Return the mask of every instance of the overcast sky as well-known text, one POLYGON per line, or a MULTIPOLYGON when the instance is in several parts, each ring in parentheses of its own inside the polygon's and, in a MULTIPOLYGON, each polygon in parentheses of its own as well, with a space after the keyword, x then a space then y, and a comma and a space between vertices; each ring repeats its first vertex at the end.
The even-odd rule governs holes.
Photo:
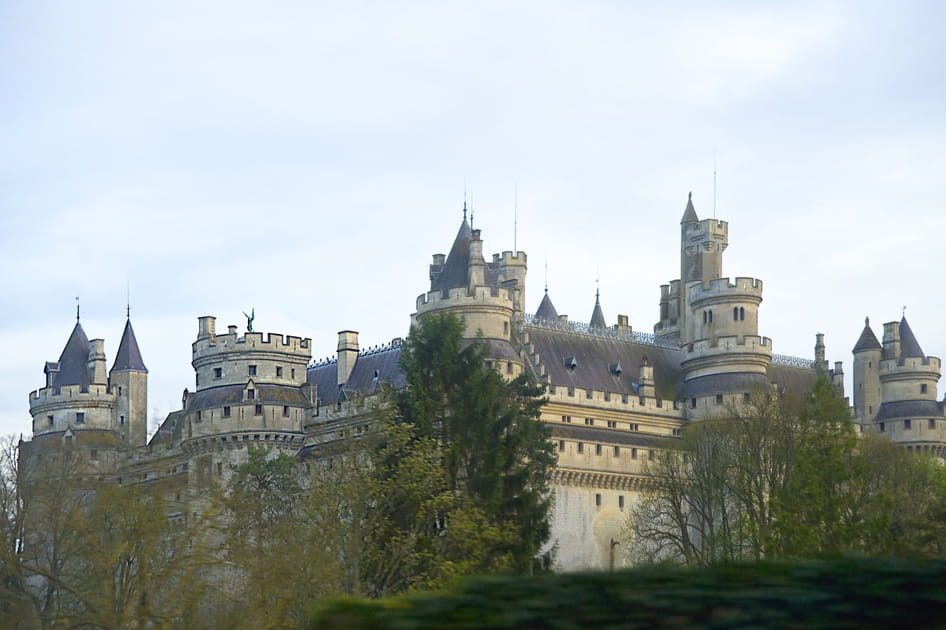
POLYGON ((825 332, 829 361, 843 360, 850 378, 852 349, 868 314, 879 338, 883 322, 899 319, 903 306, 925 352, 946 356, 943 297, 946 163, 946 2, 549 2, 458 3, 0 2, 0 274, 2 289, 0 433, 30 433, 28 393, 44 385, 43 362, 57 360, 74 324, 77 295, 87 336, 104 338, 110 366, 121 335, 129 286, 132 320, 149 373, 149 415, 156 419, 179 407, 182 389, 193 386, 190 350, 200 315, 216 315, 220 331, 256 307, 256 329, 313 338, 315 359, 333 354, 339 329, 358 330, 363 348, 405 335, 417 295, 427 290, 430 254, 448 251, 460 222, 465 182, 488 253, 514 248, 514 192, 518 193, 518 247, 529 255, 526 308, 536 310, 546 278, 558 312, 589 321, 597 276, 608 323, 625 313, 636 330, 651 331, 658 315, 659 285, 679 276, 679 222, 690 190, 701 218, 713 216, 714 159, 717 171, 716 216, 730 222, 724 274, 759 277, 765 284, 759 331, 773 339, 775 352, 812 357, 815 332, 825 332))

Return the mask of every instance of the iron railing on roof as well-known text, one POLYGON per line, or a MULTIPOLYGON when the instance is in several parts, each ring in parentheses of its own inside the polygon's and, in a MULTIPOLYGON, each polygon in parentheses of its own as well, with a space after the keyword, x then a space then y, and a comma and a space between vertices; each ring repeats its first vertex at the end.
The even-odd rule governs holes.
POLYGON ((771 362, 774 364, 807 369, 814 369, 815 365, 813 360, 803 358, 795 356, 780 354, 771 354, 771 362))
POLYGON ((646 345, 678 350, 681 346, 673 340, 658 337, 651 333, 646 333, 593 326, 587 323, 580 322, 551 320, 537 318, 533 315, 524 315, 524 321, 526 325, 604 338, 626 341, 630 341, 646 345))

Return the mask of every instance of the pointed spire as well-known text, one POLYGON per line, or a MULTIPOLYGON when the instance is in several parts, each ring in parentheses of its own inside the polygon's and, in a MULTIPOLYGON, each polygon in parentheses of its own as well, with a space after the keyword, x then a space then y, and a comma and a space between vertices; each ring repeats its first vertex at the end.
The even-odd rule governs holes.
POLYGON ((687 205, 683 216, 680 223, 698 223, 699 220, 692 202, 692 192, 689 192, 687 205))
POLYGON ((870 327, 869 321, 869 317, 865 317, 865 326, 857 342, 852 351, 854 353, 856 353, 868 350, 881 350, 882 347, 877 338, 870 327))
POLYGON ((80 323, 77 321, 73 330, 59 359, 59 370, 56 380, 56 386, 69 385, 78 385, 87 387, 90 382, 88 363, 91 345, 80 323))
POLYGON ((144 364, 138 344, 129 318, 128 317, 123 333, 111 372, 133 371, 146 372, 148 371, 144 364))
POLYGON ((590 327, 595 328, 607 328, 607 324, 600 304, 600 292, 596 288, 596 299, 594 308, 590 322, 590 327))
POLYGON ((900 356, 901 359, 910 358, 926 358, 913 332, 904 316, 901 320, 899 328, 901 349, 900 356))
POLYGON ((459 288, 467 286, 470 257, 470 243, 472 239, 472 230, 467 220, 466 212, 467 207, 464 201, 464 214, 462 222, 442 269, 431 282, 431 290, 445 290, 453 288, 459 288))
POLYGON ((546 292, 535 314, 535 318, 541 320, 555 322, 559 320, 559 316, 549 296, 546 287, 546 292))

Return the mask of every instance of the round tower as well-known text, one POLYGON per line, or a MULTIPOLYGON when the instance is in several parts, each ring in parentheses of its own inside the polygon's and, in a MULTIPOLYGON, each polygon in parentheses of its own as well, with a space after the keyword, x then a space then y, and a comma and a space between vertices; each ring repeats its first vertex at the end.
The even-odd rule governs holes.
POLYGON ((738 277, 731 281, 728 277, 705 282, 692 282, 687 285, 689 311, 687 317, 686 343, 682 346, 683 394, 692 418, 720 412, 720 407, 735 401, 755 388, 767 386, 767 371, 771 358, 772 349, 771 340, 758 334, 758 310, 762 300, 762 281, 754 278, 738 277))
POLYGON ((523 365, 513 333, 523 314, 525 277, 527 269, 527 258, 524 252, 504 252, 493 256, 489 263, 484 259, 481 232, 470 227, 464 210, 464 218, 450 251, 449 255, 435 254, 430 269, 430 291, 417 297, 416 311, 411 317, 413 323, 430 313, 451 312, 463 318, 466 328, 465 336, 471 339, 482 337, 488 344, 489 357, 504 376, 513 377, 522 372, 523 365))
POLYGON ((853 355, 853 379, 855 415, 859 422, 868 423, 872 422, 880 407, 881 401, 881 390, 879 373, 882 356, 882 347, 873 332, 870 326, 869 318, 865 318, 865 326, 859 338, 852 351, 853 355))

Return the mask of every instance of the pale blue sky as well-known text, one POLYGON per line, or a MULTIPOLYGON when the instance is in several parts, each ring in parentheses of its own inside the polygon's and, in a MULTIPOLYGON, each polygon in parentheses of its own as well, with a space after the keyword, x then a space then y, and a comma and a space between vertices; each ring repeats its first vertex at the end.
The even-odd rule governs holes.
POLYGON ((939 2, 664 3, 546 2, 442 3, 37 2, 0 4, 0 259, 5 360, 0 365, 0 433, 29 433, 28 392, 43 385, 42 362, 57 359, 74 322, 74 296, 82 296, 82 324, 90 337, 104 337, 111 362, 124 321, 126 283, 130 284, 133 322, 150 375, 152 416, 163 418, 193 381, 189 354, 198 315, 216 314, 220 326, 245 323, 240 311, 255 307, 257 329, 312 337, 317 357, 333 354, 338 329, 357 329, 365 346, 405 335, 416 296, 426 289, 430 254, 447 251, 458 226, 466 177, 488 253, 513 248, 513 189, 519 188, 519 247, 531 256, 526 305, 533 311, 541 297, 547 258, 551 295, 559 311, 583 322, 590 318, 597 274, 607 320, 626 312, 636 330, 653 329, 660 285, 677 276, 679 221, 690 189, 701 217, 713 215, 713 153, 718 168, 717 217, 731 222, 724 273, 762 278, 765 285, 760 327, 780 353, 811 356, 815 332, 825 332, 829 358, 850 364, 850 351, 868 314, 879 336, 883 322, 899 318, 902 305, 926 353, 946 356, 943 298, 946 148, 946 4, 939 2))

